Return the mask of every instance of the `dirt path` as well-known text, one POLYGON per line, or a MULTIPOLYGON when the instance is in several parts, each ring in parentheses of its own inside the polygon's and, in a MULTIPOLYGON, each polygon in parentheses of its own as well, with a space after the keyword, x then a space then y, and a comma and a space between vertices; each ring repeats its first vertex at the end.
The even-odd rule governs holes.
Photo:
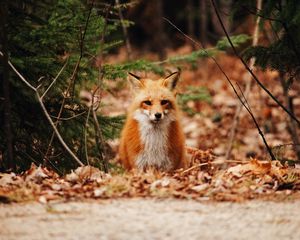
POLYGON ((65 239, 185 239, 257 239, 273 239, 300 239, 300 201, 280 203, 256 201, 242 203, 200 203, 192 201, 168 200, 146 200, 136 199, 134 200, 119 200, 96 202, 81 202, 59 203, 46 206, 38 203, 0 205, 0 239, 6 240, 19 239, 65 239))

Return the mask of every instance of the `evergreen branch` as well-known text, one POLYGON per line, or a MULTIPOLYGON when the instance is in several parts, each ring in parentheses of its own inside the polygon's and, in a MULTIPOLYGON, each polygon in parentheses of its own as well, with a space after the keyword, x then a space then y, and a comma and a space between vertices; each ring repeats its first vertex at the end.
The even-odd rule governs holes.
MULTIPOLYGON (((103 64, 103 72, 106 78, 114 79, 119 77, 124 79, 127 75, 127 71, 151 71, 157 74, 163 74, 164 70, 161 65, 168 63, 173 64, 189 63, 190 64, 196 63, 198 59, 208 58, 213 56, 217 54, 218 52, 223 51, 230 47, 229 43, 226 39, 222 39, 217 43, 216 47, 209 48, 197 50, 187 54, 179 55, 172 56, 160 61, 151 62, 146 60, 140 59, 133 61, 128 62, 119 64, 103 64)), ((250 39, 250 37, 244 34, 239 34, 241 35, 232 36, 232 40, 236 46, 238 46, 246 41, 250 39)), ((165 17, 164 20, 168 21, 165 17)))
POLYGON ((291 45, 294 52, 297 58, 299 63, 300 63, 300 54, 296 46, 296 44, 293 38, 287 25, 285 22, 282 22, 283 29, 284 29, 290 42, 290 46, 291 45))
MULTIPOLYGON (((9 60, 9 65, 10 65, 12 69, 17 75, 21 80, 24 83, 31 89, 35 92, 36 96, 41 107, 45 115, 57 137, 65 149, 71 156, 80 166, 84 166, 84 165, 72 151, 67 145, 59 132, 55 124, 52 120, 42 100, 42 98, 39 93, 38 90, 39 87, 35 87, 28 82, 22 75, 13 65, 9 60)), ((3 54, 0 50, 0 55, 4 56, 3 55, 3 54)))
POLYGON ((235 54, 240 60, 246 69, 251 75, 258 85, 277 103, 278 107, 279 106, 290 116, 297 122, 300 127, 300 122, 295 115, 288 110, 270 91, 266 88, 253 72, 249 67, 243 58, 240 56, 232 42, 226 29, 223 23, 218 10, 217 8, 214 0, 211 0, 211 2, 221 26, 225 34, 227 39, 231 46, 235 54))

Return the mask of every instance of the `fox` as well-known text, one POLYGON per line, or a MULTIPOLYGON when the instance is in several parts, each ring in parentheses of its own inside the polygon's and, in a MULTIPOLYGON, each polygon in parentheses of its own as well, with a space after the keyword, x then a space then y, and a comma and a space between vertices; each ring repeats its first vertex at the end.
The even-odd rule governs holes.
POLYGON ((180 120, 180 113, 179 108, 176 102, 177 89, 177 85, 180 75, 180 71, 177 71, 165 77, 155 80, 148 78, 142 78, 132 73, 128 73, 128 79, 130 83, 133 94, 133 99, 128 110, 127 117, 123 129, 121 133, 119 149, 119 159, 126 170, 137 169, 144 171, 148 169, 153 169, 161 171, 170 172, 180 168, 187 168, 187 162, 185 156, 185 138, 180 120))

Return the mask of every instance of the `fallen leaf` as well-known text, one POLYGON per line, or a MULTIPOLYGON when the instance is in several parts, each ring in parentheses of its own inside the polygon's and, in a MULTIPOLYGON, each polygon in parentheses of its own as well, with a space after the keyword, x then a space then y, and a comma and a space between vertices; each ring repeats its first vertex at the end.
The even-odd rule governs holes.
POLYGON ((105 173, 101 171, 97 168, 90 166, 84 166, 82 167, 78 167, 74 172, 73 170, 70 174, 66 175, 66 180, 72 182, 83 181, 88 180, 100 182, 104 179, 108 177, 110 177, 110 175, 105 173))
POLYGON ((35 164, 32 164, 30 169, 25 173, 25 181, 28 182, 32 181, 40 183, 42 180, 48 177, 47 172, 47 170, 46 170, 40 166, 38 167, 37 168, 35 164))
POLYGON ((271 170, 271 166, 272 166, 270 161, 259 161, 255 159, 253 159, 248 163, 244 164, 240 164, 236 166, 232 167, 230 167, 227 171, 228 174, 231 174, 237 177, 241 177, 244 174, 248 172, 250 172, 257 175, 261 174, 265 174, 271 170))
POLYGON ((192 187, 191 189, 197 192, 201 192, 209 188, 210 185, 207 183, 199 185, 197 185, 192 187))

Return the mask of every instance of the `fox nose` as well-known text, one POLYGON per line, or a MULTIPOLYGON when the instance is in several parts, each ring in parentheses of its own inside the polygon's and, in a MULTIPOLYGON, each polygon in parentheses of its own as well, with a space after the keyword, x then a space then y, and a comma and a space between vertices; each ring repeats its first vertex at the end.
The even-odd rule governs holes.
POLYGON ((157 121, 158 120, 161 119, 162 115, 161 113, 155 113, 155 117, 157 121))

